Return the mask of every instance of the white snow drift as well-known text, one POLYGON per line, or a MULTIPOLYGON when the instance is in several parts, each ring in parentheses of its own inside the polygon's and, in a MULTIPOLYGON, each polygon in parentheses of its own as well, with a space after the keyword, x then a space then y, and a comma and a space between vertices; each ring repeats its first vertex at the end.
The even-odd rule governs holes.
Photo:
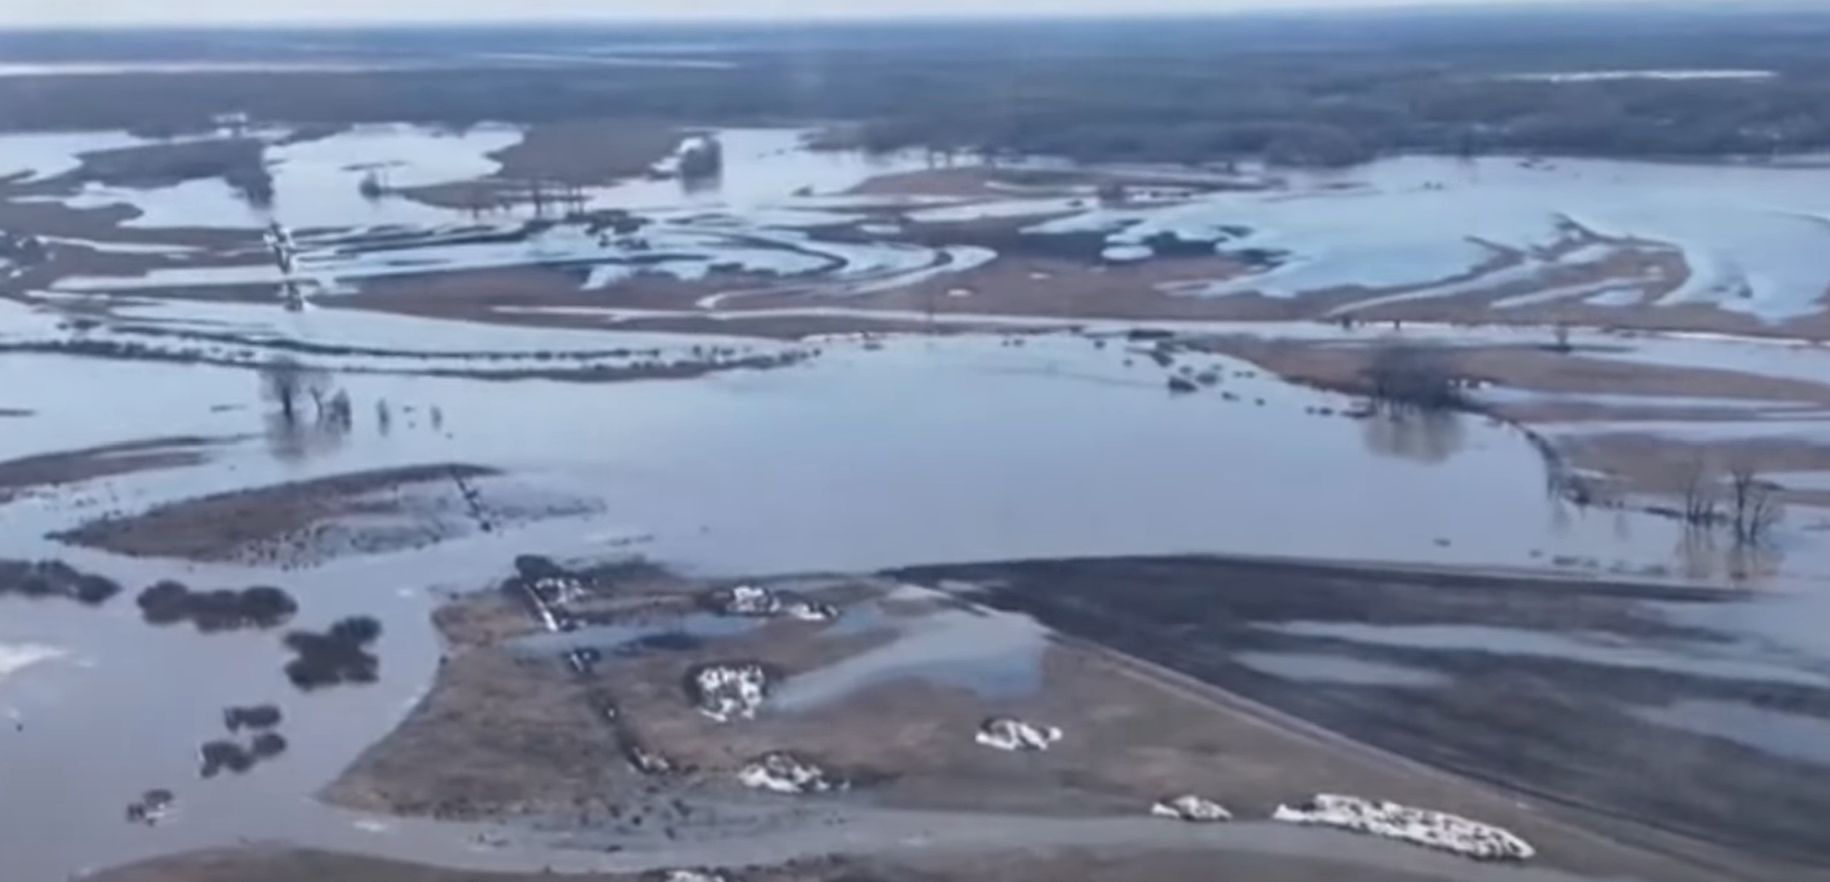
POLYGON ((735 718, 749 719, 754 717, 765 696, 768 685, 768 674, 759 663, 725 663, 708 665, 691 674, 695 703, 702 714, 719 722, 727 722, 735 718))
POLYGON ((1190 822, 1217 822, 1231 820, 1232 814, 1218 803, 1192 794, 1188 794, 1162 800, 1154 804, 1151 810, 1151 815, 1177 819, 1190 822))
POLYGON ((808 794, 843 789, 844 782, 828 776, 825 770, 816 764, 789 752, 778 751, 765 754, 745 766, 739 773, 740 782, 747 787, 787 794, 808 794))
POLYGON ((1014 718, 1000 717, 986 720, 974 738, 979 744, 1007 751, 1044 751, 1062 738, 1063 732, 1058 727, 1032 724, 1014 718))
POLYGON ((1279 806, 1272 816, 1276 820, 1301 824, 1327 826, 1403 841, 1480 860, 1495 861, 1521 861, 1535 856, 1535 849, 1519 837, 1504 829, 1443 812, 1408 807, 1395 803, 1334 794, 1319 794, 1312 800, 1297 807, 1279 806))
POLYGON ((746 585, 739 585, 716 597, 716 601, 721 611, 728 615, 764 617, 774 616, 781 611, 782 601, 774 591, 761 587, 746 585))

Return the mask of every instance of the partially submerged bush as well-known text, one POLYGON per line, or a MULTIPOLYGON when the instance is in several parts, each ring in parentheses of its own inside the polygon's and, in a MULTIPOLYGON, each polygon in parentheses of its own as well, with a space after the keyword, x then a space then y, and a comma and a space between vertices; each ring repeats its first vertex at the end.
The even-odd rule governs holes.
POLYGON ((1447 353, 1443 348, 1400 341, 1379 344, 1364 372, 1371 397, 1383 406, 1441 412, 1466 409, 1468 403, 1447 353))
POLYGON ((371 617, 359 616, 339 620, 323 633, 294 631, 286 635, 284 642, 298 656, 284 666, 287 677, 298 688, 308 690, 348 683, 372 683, 378 679, 379 658, 367 649, 381 634, 381 622, 371 617))
POLYGON ((267 704, 254 706, 226 708, 223 713, 225 727, 231 732, 238 732, 244 728, 255 730, 263 730, 272 729, 282 721, 282 712, 276 705, 267 704))
POLYGON ((36 561, 0 560, 0 596, 16 594, 30 598, 59 598, 75 600, 85 605, 96 606, 103 604, 121 591, 120 584, 100 575, 82 572, 61 561, 53 560, 36 561))
POLYGON ((136 600, 144 619, 150 624, 167 625, 191 622, 199 631, 212 632, 250 628, 267 629, 283 624, 297 612, 297 602, 283 590, 268 586, 258 586, 238 591, 227 589, 197 592, 178 582, 166 580, 145 589, 136 600))

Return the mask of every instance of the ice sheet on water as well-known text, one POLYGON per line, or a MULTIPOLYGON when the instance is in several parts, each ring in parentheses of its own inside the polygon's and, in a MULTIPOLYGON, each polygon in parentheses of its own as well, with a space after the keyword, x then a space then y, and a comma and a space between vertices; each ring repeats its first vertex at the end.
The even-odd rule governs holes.
POLYGON ((43 645, 27 643, 4 644, 0 642, 0 683, 24 669, 46 662, 66 657, 70 654, 65 650, 43 645))

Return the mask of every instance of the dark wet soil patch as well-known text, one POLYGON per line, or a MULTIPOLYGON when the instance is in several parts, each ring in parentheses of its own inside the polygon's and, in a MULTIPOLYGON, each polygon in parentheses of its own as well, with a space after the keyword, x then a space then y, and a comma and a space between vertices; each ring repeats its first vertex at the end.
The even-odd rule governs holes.
POLYGON ((57 598, 73 600, 89 606, 99 606, 122 591, 119 584, 103 576, 78 570, 60 561, 25 561, 0 559, 0 597, 15 595, 30 598, 57 598))
POLYGON ((282 589, 269 586, 257 586, 239 590, 229 589, 194 591, 182 583, 166 580, 145 589, 136 600, 148 624, 165 625, 189 623, 203 632, 274 628, 285 623, 298 611, 297 602, 282 589))
POLYGON ((85 481, 119 475, 197 465, 208 460, 207 448, 229 439, 178 437, 146 440, 26 457, 0 462, 0 504, 21 497, 85 481))
POLYGON ((915 568, 896 575, 930 585, 949 578, 984 585, 991 605, 1032 614, 1046 625, 1204 680, 1396 753, 1554 801, 1724 844, 1811 863, 1830 858, 1815 820, 1830 811, 1830 768, 1767 755, 1738 744, 1648 723, 1634 710, 1689 699, 1737 701, 1830 718, 1830 689, 1736 665, 1718 672, 1681 667, 1700 658, 1735 661, 1738 645, 1722 634, 1670 620, 1673 607, 1728 609, 1734 595, 1682 588, 1204 558, 1162 558, 1024 562, 1002 565, 915 568), (1244 652, 1293 652, 1429 670, 1438 678, 1422 685, 1318 682, 1276 676, 1234 659, 1244 652), (1501 637, 1515 633, 1676 658, 1674 671, 1650 662, 1521 649, 1501 637), (1380 633, 1421 634, 1416 628, 1459 628, 1488 637, 1452 647, 1376 639, 1380 633), (1295 622, 1327 624, 1327 629, 1289 627, 1295 622))

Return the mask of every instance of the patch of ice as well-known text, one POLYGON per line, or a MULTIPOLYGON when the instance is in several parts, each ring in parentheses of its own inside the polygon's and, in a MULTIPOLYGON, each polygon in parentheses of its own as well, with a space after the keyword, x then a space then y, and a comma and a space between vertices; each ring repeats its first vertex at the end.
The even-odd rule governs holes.
POLYGON ((987 219, 1011 218, 1050 215, 1083 209, 1089 201, 1083 197, 1067 198, 1041 198, 982 201, 942 207, 921 209, 907 213, 906 217, 911 221, 922 223, 951 223, 987 219))
POLYGON ((1506 297, 1492 302, 1491 307, 1497 309, 1509 309, 1557 302, 1568 299, 1582 298, 1593 304, 1600 298, 1630 294, 1635 302, 1644 295, 1646 286, 1660 281, 1656 276, 1646 275, 1628 279, 1612 279, 1553 287, 1534 293, 1506 297))
POLYGON ((1447 813, 1408 807, 1395 803, 1334 794, 1319 794, 1309 802, 1295 807, 1280 805, 1273 814, 1274 820, 1291 823, 1334 827, 1406 842, 1479 860, 1494 861, 1522 861, 1535 856, 1535 849, 1519 837, 1504 829, 1447 813))
POLYGON ((967 271, 986 264, 997 258, 997 251, 974 246, 948 246, 942 250, 945 258, 926 268, 856 285, 850 289, 855 293, 867 293, 912 285, 946 274, 967 271))
POLYGON ((1105 260, 1113 262, 1132 262, 1146 260, 1153 256, 1155 252, 1150 246, 1140 245, 1113 245, 1104 249, 1101 256, 1105 260))
POLYGON ((36 644, 22 643, 20 644, 0 644, 0 682, 26 668, 45 662, 67 657, 69 653, 63 649, 36 644))

